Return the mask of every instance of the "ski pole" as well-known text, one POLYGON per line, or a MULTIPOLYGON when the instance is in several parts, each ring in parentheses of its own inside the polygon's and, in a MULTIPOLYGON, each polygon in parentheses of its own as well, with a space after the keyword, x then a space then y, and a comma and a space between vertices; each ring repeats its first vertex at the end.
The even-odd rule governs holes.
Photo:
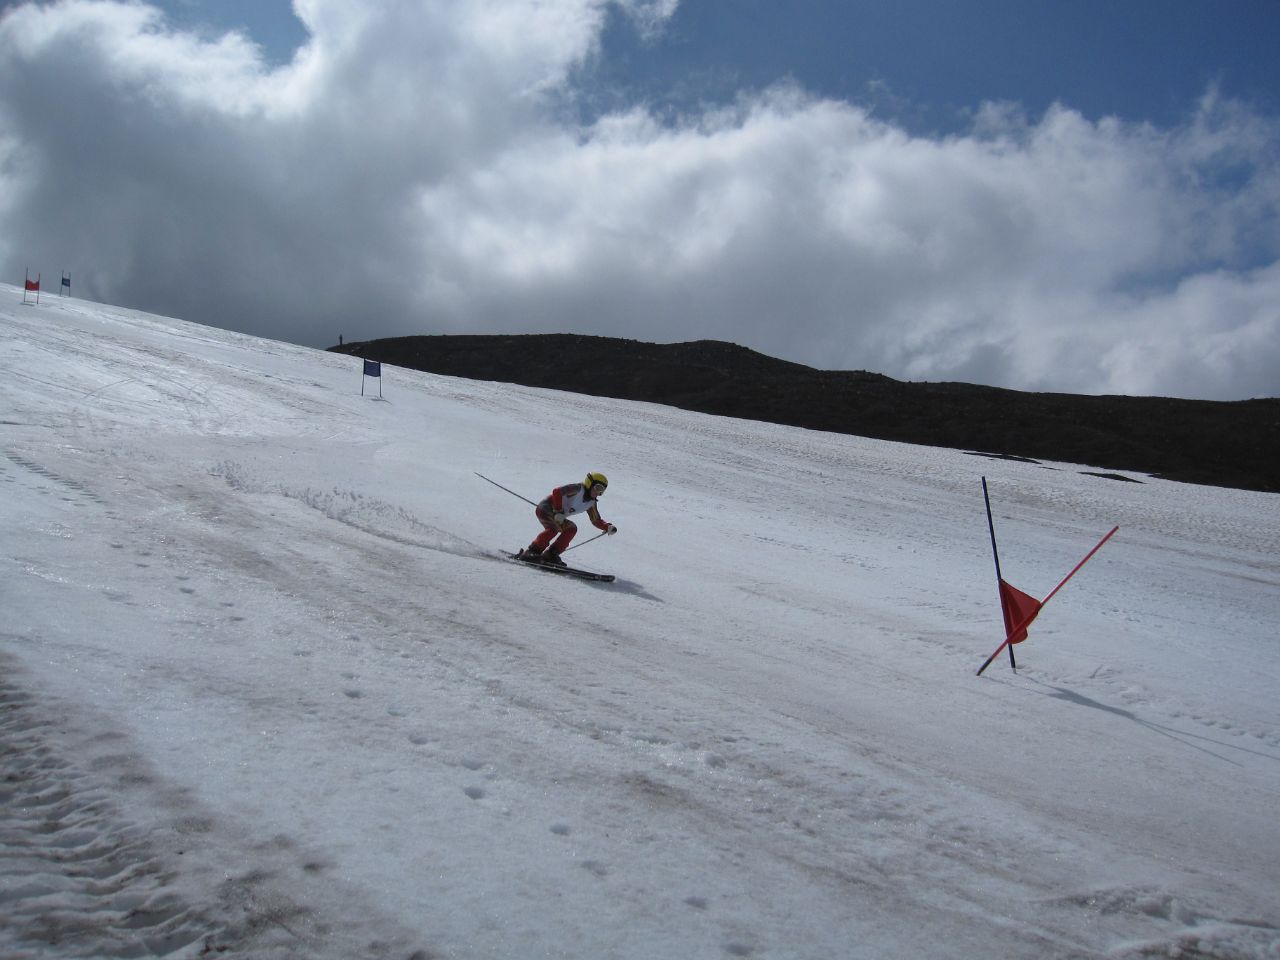
POLYGON ((532 501, 484 476, 477 472, 475 475, 504 491, 528 503, 536 508, 538 505, 532 501))
POLYGON ((563 552, 568 552, 580 546, 583 546, 608 535, 608 531, 605 531, 588 540, 570 546, 563 552))

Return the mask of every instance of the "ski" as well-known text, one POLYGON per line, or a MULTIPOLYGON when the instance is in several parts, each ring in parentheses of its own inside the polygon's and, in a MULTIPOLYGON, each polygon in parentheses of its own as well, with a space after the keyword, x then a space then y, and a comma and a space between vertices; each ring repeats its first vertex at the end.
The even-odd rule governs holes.
POLYGON ((513 560, 524 565, 548 572, 584 580, 596 582, 615 582, 615 576, 611 574, 602 574, 571 567, 554 565, 534 560, 525 560, 518 553, 507 555, 513 560))

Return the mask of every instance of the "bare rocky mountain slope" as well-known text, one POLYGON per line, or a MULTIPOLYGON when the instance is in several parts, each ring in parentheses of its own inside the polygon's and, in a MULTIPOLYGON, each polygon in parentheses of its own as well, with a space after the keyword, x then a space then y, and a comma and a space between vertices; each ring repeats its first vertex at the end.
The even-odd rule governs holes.
POLYGON ((1001 456, 1087 464, 1107 472, 1128 471, 1188 482, 1280 493, 1280 398, 1224 402, 1149 397, 1095 396, 1024 392, 960 383, 905 382, 862 371, 825 371, 772 358, 731 343, 708 341, 665 344, 570 334, 537 335, 449 335, 390 338, 338 345, 330 350, 421 371, 663 404, 700 412, 1001 456))

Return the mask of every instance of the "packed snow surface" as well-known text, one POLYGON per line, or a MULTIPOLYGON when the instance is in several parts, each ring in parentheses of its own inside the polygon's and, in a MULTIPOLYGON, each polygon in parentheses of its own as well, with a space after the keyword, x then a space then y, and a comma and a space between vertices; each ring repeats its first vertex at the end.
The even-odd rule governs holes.
POLYGON ((0 757, 0 956, 37 957, 415 958, 1003 958, 1280 957, 1280 499, 1271 494, 1087 475, 1082 465, 1025 463, 689 413, 656 406, 385 368, 379 383, 350 358, 49 294, 36 307, 0 285, 0 757), (587 523, 566 560, 618 577, 603 586, 552 576, 504 558, 539 531, 530 506, 476 477, 479 472, 534 501, 591 469, 611 478, 600 511, 620 532, 590 543, 587 523), (980 679, 974 671, 1004 638, 980 479, 988 477, 1004 578, 1043 598, 1114 524, 1121 530, 1042 611, 1012 668, 1003 653, 980 679))

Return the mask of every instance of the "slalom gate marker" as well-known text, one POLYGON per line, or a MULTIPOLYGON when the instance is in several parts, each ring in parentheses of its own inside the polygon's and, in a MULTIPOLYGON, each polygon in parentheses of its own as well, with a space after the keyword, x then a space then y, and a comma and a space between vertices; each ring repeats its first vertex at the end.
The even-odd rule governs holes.
POLYGON ((361 396, 365 396, 365 379, 371 377, 377 379, 379 388, 378 398, 382 400, 381 364, 377 361, 372 361, 365 358, 363 365, 361 396))
POLYGON ((1017 670, 1013 647, 1027 638, 1028 628, 1044 606, 1097 552, 1118 530, 1118 525, 1112 528, 1043 600, 1038 600, 1012 586, 1002 578, 986 477, 982 477, 982 484, 998 584, 999 593, 1006 636, 1004 641, 987 659, 977 671, 979 677, 1004 649, 1008 647, 1011 669, 1017 670))

